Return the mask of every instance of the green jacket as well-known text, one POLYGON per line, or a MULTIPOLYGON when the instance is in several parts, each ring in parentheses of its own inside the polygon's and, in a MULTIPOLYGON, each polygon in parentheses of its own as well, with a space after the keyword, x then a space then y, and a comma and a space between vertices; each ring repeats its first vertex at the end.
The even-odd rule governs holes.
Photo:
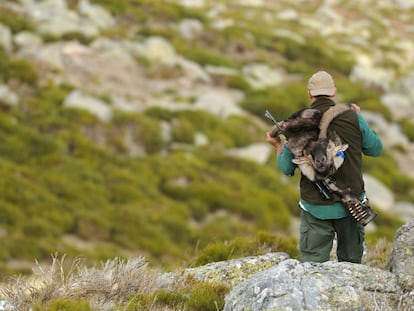
MULTIPOLYGON (((343 188, 350 187, 352 194, 358 197, 364 197, 364 183, 362 173, 362 154, 370 156, 379 156, 382 151, 382 144, 380 139, 377 135, 368 125, 362 115, 351 110, 338 116, 331 122, 330 127, 335 130, 340 137, 343 143, 349 144, 348 148, 345 152, 345 161, 333 177, 338 187, 343 188)), ((300 193, 301 195, 300 206, 314 216, 321 219, 335 219, 342 218, 348 215, 348 212, 340 201, 339 197, 335 196, 330 200, 326 200, 322 198, 314 183, 302 175, 300 182, 300 193)), ((280 170, 285 174, 289 176, 293 175, 297 166, 291 162, 293 155, 285 145, 283 152, 278 155, 277 160, 280 170)), ((335 105, 334 101, 327 97, 319 97, 310 107, 324 112, 331 106, 335 105)))

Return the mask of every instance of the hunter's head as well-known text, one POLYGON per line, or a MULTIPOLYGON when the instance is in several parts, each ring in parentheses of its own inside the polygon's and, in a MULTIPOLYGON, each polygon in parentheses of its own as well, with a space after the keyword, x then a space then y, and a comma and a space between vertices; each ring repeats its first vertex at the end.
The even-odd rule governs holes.
POLYGON ((308 93, 311 98, 313 98, 319 96, 325 96, 332 97, 336 95, 336 89, 334 81, 331 75, 325 71, 319 71, 314 74, 311 77, 308 81, 308 93))

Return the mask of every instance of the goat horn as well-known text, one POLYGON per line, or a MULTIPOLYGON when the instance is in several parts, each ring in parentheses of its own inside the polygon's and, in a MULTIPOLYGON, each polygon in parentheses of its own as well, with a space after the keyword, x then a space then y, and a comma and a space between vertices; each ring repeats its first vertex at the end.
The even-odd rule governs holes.
POLYGON ((331 121, 339 115, 348 110, 351 109, 350 105, 346 104, 336 104, 336 105, 329 108, 323 115, 320 121, 319 127, 320 131, 319 135, 319 139, 327 138, 327 130, 329 125, 331 121))

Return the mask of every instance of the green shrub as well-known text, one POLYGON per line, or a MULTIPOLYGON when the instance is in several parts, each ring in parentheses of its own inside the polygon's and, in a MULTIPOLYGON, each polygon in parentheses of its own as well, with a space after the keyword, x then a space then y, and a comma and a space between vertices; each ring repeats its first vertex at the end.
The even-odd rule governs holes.
POLYGON ((412 200, 414 195, 411 190, 414 185, 414 179, 410 177, 403 174, 400 170, 394 169, 399 166, 395 159, 388 152, 384 151, 380 157, 373 158, 364 156, 364 171, 374 176, 388 187, 394 194, 398 200, 412 200))
MULTIPOLYGON (((48 249, 46 250, 38 241, 38 237, 29 237, 24 235, 20 233, 9 235, 6 241, 5 240, 2 246, 9 250, 11 258, 17 258, 29 260, 35 258, 39 259, 48 257, 50 254, 48 249)), ((28 267, 26 267, 26 272, 30 272, 32 270, 28 267)))
POLYGON ((38 79, 38 75, 36 70, 34 69, 32 64, 25 60, 21 59, 11 59, 9 63, 8 73, 6 78, 7 80, 16 79, 22 82, 33 86, 36 85, 38 79))
POLYGON ((150 154, 158 153, 164 148, 165 144, 161 131, 159 122, 153 118, 147 117, 147 116, 135 113, 117 112, 114 115, 112 122, 115 127, 114 132, 117 128, 121 127, 122 131, 126 131, 132 128, 133 138, 137 144, 142 144, 146 152, 150 154))
POLYGON ((195 129, 193 125, 190 121, 183 119, 179 120, 175 120, 172 123, 171 136, 173 141, 177 142, 184 143, 192 144, 194 141, 195 129))
POLYGON ((410 141, 410 142, 414 142, 414 123, 412 120, 408 119, 404 119, 400 121, 401 129, 404 134, 405 135, 407 136, 410 141))
POLYGON ((127 302, 125 307, 121 310, 128 311, 150 311, 155 302, 155 294, 147 294, 137 293, 132 296, 131 296, 127 302))
POLYGON ((17 58, 9 58, 5 52, 0 47, 0 80, 6 81, 13 80, 18 80, 23 83, 33 86, 35 86, 37 82, 38 76, 37 72, 31 63, 23 59, 17 58))
POLYGON ((83 239, 88 240, 98 240, 105 241, 110 239, 111 235, 111 225, 108 216, 104 215, 83 215, 77 219, 75 223, 75 233, 83 239))
POLYGON ((267 231, 259 231, 256 235, 255 239, 256 247, 261 253, 272 252, 284 252, 288 254, 292 258, 299 258, 299 253, 298 244, 296 238, 287 236, 274 234, 267 231))
POLYGON ((229 116, 225 121, 223 125, 223 132, 229 136, 233 141, 234 147, 242 147, 247 146, 252 143, 257 141, 260 136, 263 135, 262 129, 248 117, 238 116, 229 116))
POLYGON ((1 46, 0 49, 0 81, 2 82, 6 81, 7 76, 8 72, 8 68, 9 58, 6 52, 5 51, 1 46))
POLYGON ((214 262, 222 261, 249 256, 261 255, 270 252, 285 252, 293 258, 299 258, 299 253, 296 239, 292 237, 287 237, 276 235, 267 231, 259 231, 255 236, 245 237, 236 237, 229 241, 216 241, 208 244, 203 248, 201 249, 193 260, 192 266, 199 266, 214 262))
POLYGON ((32 22, 24 16, 11 9, 4 7, 0 7, 0 24, 3 24, 10 28, 13 34, 15 34, 24 31, 32 31, 34 30, 34 26, 32 22))
POLYGON ((44 238, 51 234, 50 230, 51 224, 46 221, 42 219, 35 218, 28 223, 24 225, 23 230, 24 234, 30 236, 41 238, 44 238))
POLYGON ((4 226, 9 227, 7 226, 13 227, 20 226, 25 216, 21 209, 16 208, 16 206, 7 201, 4 197, 5 190, 0 190, 0 195, 2 195, 3 197, 3 201, 1 205, 0 203, 0 223, 4 226))
POLYGON ((229 292, 229 288, 227 286, 220 284, 213 284, 206 282, 199 282, 192 279, 188 279, 181 284, 177 284, 177 289, 174 291, 161 289, 149 294, 144 294, 138 293, 132 296, 123 310, 130 311, 153 310, 154 307, 157 308, 172 310, 197 310, 204 311, 213 310, 211 311, 221 310, 224 306, 224 297, 229 292))
POLYGON ((290 61, 300 60, 314 68, 319 68, 321 64, 331 72, 338 72, 347 76, 351 73, 355 61, 350 53, 334 48, 336 47, 328 46, 323 42, 324 38, 318 38, 314 37, 311 41, 306 41, 305 43, 301 43, 289 38, 280 38, 274 39, 275 42, 274 47, 290 61))
MULTIPOLYGON (((4 247, 3 246, 0 250, 0 262, 8 262, 8 261, 10 258, 10 253, 8 249, 4 247)), ((3 268, 1 264, 0 263, 0 272, 3 268)), ((4 230, 2 227, 1 230, 4 230)), ((0 274, 2 274, 1 271, 0 274)))
POLYGON ((163 290, 161 290, 155 293, 155 300, 157 304, 164 306, 174 307, 175 308, 179 307, 183 307, 186 302, 187 300, 188 302, 188 296, 185 294, 179 292, 175 292, 163 290))
POLYGON ((130 5, 131 0, 92 0, 91 2, 102 6, 111 12, 115 14, 117 14, 126 12, 130 5))
POLYGON ((238 75, 231 75, 226 78, 226 85, 230 88, 238 89, 245 92, 252 90, 250 85, 242 76, 238 75))
POLYGON ((34 308, 35 311, 92 311, 92 309, 90 305, 88 300, 85 299, 81 300, 71 300, 63 298, 62 299, 58 299, 53 301, 49 304, 45 306, 42 303, 38 303, 34 308))
POLYGON ((219 284, 212 284, 205 282, 196 284, 192 289, 189 299, 185 304, 188 310, 201 311, 212 311, 223 310, 225 302, 224 299, 229 290, 227 286, 219 284))
POLYGON ((188 42, 182 39, 175 39, 172 43, 178 53, 182 55, 186 58, 191 60, 201 65, 210 65, 224 67, 238 68, 239 66, 237 61, 226 56, 208 47, 200 47, 199 45, 192 42, 188 42))
POLYGON ((201 200, 194 198, 196 199, 189 199, 187 203, 192 216, 196 221, 202 221, 208 214, 208 206, 206 203, 201 200))
MULTIPOLYGON (((241 106, 248 111, 264 119, 263 115, 266 110, 270 111, 278 121, 283 120, 299 109, 309 106, 309 99, 307 98, 306 83, 301 84, 291 84, 278 88, 255 90, 246 93, 245 99, 241 102, 241 106)), ((269 120, 269 127, 273 126, 272 125, 269 120)))
POLYGON ((355 103, 359 105, 363 111, 369 111, 381 113, 387 120, 392 120, 392 114, 388 108, 381 104, 380 100, 381 92, 377 89, 370 87, 365 86, 361 83, 350 81, 348 77, 342 77, 338 76, 340 77, 335 77, 335 83, 337 88, 338 98, 338 102, 351 103, 355 103))
POLYGON ((103 6, 111 12, 117 15, 126 15, 130 18, 134 17, 141 22, 147 21, 151 18, 160 23, 171 22, 176 22, 184 18, 196 18, 202 20, 206 19, 203 12, 171 2, 159 2, 148 0, 141 0, 138 4, 133 0, 93 0, 93 2, 103 6))
POLYGON ((8 264, 3 262, 7 262, 9 258, 9 256, 8 254, 6 258, 4 255, 4 251, 2 251, 0 255, 1 262, 0 263, 0 274, 1 276, 0 281, 4 282, 5 284, 10 277, 14 276, 16 272, 14 269, 10 268, 8 264))
POLYGON ((77 41, 82 44, 86 45, 90 44, 93 40, 94 38, 87 35, 81 32, 77 31, 71 31, 73 32, 68 32, 61 35, 52 34, 52 33, 43 34, 43 41, 47 43, 53 42, 66 41, 77 41))

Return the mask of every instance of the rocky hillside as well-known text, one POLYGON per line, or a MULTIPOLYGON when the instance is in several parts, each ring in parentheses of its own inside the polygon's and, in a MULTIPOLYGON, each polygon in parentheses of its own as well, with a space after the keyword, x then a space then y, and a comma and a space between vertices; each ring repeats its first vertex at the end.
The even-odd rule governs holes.
POLYGON ((0 153, 2 180, 0 209, 1 269, 4 273, 27 272, 35 259, 46 259, 52 253, 61 252, 73 257, 81 255, 93 261, 118 256, 148 256, 155 265, 168 266, 205 262, 261 252, 265 249, 288 252, 296 257, 297 177, 287 179, 281 176, 274 163, 273 152, 264 141, 264 134, 271 126, 262 115, 267 108, 280 119, 307 105, 306 82, 311 73, 320 68, 330 71, 337 82, 339 101, 358 103, 367 119, 383 139, 386 151, 380 159, 367 159, 364 169, 368 195, 379 217, 367 227, 369 244, 380 238, 392 240, 398 227, 414 216, 414 167, 411 155, 414 147, 414 56, 414 1, 276 1, 246 0, 242 1, 58 0, 4 0, 0 5, 0 153))

